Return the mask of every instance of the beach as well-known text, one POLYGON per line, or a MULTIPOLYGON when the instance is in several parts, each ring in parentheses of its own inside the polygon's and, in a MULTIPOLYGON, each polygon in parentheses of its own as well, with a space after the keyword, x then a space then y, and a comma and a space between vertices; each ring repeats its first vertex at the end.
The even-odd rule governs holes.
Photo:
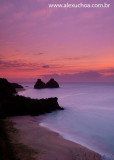
MULTIPOLYGON (((17 139, 18 143, 21 143, 29 147, 33 150, 36 151, 35 156, 33 153, 33 155, 35 158, 35 160, 101 160, 101 156, 98 154, 82 146, 81 145, 62 138, 59 134, 41 126, 38 123, 35 119, 34 117, 28 116, 20 116, 16 117, 11 117, 7 119, 15 124, 14 126, 18 131, 19 132, 16 138, 16 136, 15 135, 15 139, 17 139)), ((13 140, 13 136, 12 134, 12 138, 13 140)))

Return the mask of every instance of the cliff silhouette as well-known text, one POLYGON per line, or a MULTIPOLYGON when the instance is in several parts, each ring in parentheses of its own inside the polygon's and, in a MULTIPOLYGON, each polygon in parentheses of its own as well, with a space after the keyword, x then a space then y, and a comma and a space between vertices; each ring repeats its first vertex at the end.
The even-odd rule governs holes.
POLYGON ((58 98, 56 97, 44 99, 35 99, 29 98, 22 96, 17 95, 17 93, 14 86, 5 79, 0 78, 0 111, 0 118, 4 118, 10 116, 30 115, 34 116, 46 113, 57 110, 63 110, 63 108, 59 106, 58 102, 58 98))

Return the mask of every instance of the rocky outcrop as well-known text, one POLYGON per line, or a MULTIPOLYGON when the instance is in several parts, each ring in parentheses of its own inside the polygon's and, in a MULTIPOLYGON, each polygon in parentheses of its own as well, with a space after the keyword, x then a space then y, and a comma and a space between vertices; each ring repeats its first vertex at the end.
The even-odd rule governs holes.
POLYGON ((25 88, 23 86, 17 83, 11 83, 11 85, 15 88, 25 88))
POLYGON ((59 84, 53 79, 50 79, 46 84, 46 88, 59 88, 59 84))
POLYGON ((17 95, 15 96, 7 97, 6 101, 2 105, 1 111, 0 113, 0 117, 4 118, 6 117, 13 116, 30 115, 35 116, 47 113, 58 110, 63 110, 63 108, 59 106, 58 101, 59 100, 55 97, 44 99, 38 99, 40 100, 36 99, 29 98, 22 96, 17 95))
POLYGON ((0 118, 4 118, 10 116, 17 116, 26 115, 30 115, 35 116, 33 115, 38 115, 50 112, 57 110, 63 110, 63 108, 59 106, 58 102, 58 98, 56 97, 49 98, 45 99, 35 99, 29 98, 15 94, 16 92, 15 88, 13 88, 13 86, 5 79, 1 79, 0 77, 0 118))
POLYGON ((0 95, 6 95, 4 96, 15 94, 16 92, 15 88, 12 86, 12 84, 7 81, 8 80, 4 78, 0 78, 0 95))
POLYGON ((44 82, 40 79, 38 79, 34 86, 35 89, 41 89, 46 88, 46 86, 44 82))
POLYGON ((35 89, 39 89, 48 88, 59 88, 59 84, 53 79, 50 79, 46 84, 40 79, 38 79, 34 86, 35 89))

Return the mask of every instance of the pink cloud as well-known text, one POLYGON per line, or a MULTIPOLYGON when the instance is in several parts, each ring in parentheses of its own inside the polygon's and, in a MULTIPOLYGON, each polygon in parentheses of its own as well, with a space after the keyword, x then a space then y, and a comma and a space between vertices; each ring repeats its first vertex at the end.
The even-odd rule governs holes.
POLYGON ((7 14, 8 11, 12 11, 10 10, 14 8, 14 4, 10 2, 6 2, 8 3, 4 3, 0 5, 0 14, 2 15, 3 14, 7 14))
POLYGON ((38 18, 44 16, 46 17, 44 18, 50 17, 48 16, 52 16, 51 15, 54 11, 54 9, 44 8, 45 9, 38 10, 31 13, 30 16, 32 18, 38 18))
MULTIPOLYGON (((0 60, 1 66, 1 71, 9 67, 9 70, 15 70, 15 77, 17 72, 18 71, 23 69, 23 73, 29 72, 31 78, 32 70, 34 70, 34 76, 40 67, 40 73, 47 74, 53 74, 55 73, 60 74, 64 73, 66 76, 68 73, 67 80, 69 75, 76 73, 75 77, 84 79, 83 76, 87 76, 91 75, 95 78, 96 73, 96 79, 99 77, 108 75, 113 74, 110 70, 110 73, 105 71, 94 73, 93 72, 85 73, 84 69, 87 71, 91 69, 92 71, 98 69, 98 70, 103 69, 107 67, 114 67, 114 57, 113 55, 114 47, 113 43, 114 39, 113 30, 114 26, 113 15, 113 7, 111 6, 110 10, 108 9, 51 9, 48 8, 48 3, 51 3, 50 0, 28 0, 18 1, 14 0, 10 1, 6 0, 1 2, 0 11, 1 17, 0 24, 1 22, 0 28, 1 46, 0 44, 1 55, 5 60, 0 60), (17 60, 23 59, 21 61, 13 61, 14 57, 17 60), (41 54, 43 53, 49 53, 47 54, 41 54), (20 50, 20 52, 17 51, 20 50)), ((54 3, 59 1, 55 0, 54 3)), ((65 0, 61 1, 65 3, 65 0)))
POLYGON ((26 13, 27 12, 21 11, 19 12, 17 12, 13 14, 14 19, 17 19, 15 20, 20 19, 27 17, 28 17, 26 13))

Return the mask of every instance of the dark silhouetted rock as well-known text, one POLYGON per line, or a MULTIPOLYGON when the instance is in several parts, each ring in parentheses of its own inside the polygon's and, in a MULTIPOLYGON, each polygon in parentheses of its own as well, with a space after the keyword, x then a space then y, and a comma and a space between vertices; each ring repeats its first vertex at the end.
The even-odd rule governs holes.
POLYGON ((38 115, 50 112, 57 110, 63 110, 63 108, 59 106, 58 101, 59 100, 55 97, 44 99, 35 99, 29 98, 15 94, 16 92, 15 87, 14 89, 11 83, 10 83, 5 79, 0 78, 0 118, 3 118, 11 116, 31 115, 34 116, 34 115, 38 115))
POLYGON ((46 84, 46 88, 59 88, 59 84, 53 79, 50 79, 46 84))
POLYGON ((2 103, 2 106, 0 114, 0 118, 4 118, 6 117, 13 116, 30 115, 35 116, 47 113, 58 110, 63 110, 63 108, 59 106, 58 101, 58 100, 55 96, 54 98, 40 99, 33 99, 26 97, 17 95, 15 96, 7 97, 6 101, 4 102, 6 103, 2 103))
POLYGON ((12 83, 10 83, 4 78, 0 78, 0 95, 7 95, 5 96, 15 94, 16 92, 15 88, 10 84, 12 83))
POLYGON ((17 83, 11 83, 14 88, 25 88, 23 86, 17 83))
POLYGON ((45 83, 40 79, 38 79, 34 86, 35 89, 41 89, 46 87, 45 83))

